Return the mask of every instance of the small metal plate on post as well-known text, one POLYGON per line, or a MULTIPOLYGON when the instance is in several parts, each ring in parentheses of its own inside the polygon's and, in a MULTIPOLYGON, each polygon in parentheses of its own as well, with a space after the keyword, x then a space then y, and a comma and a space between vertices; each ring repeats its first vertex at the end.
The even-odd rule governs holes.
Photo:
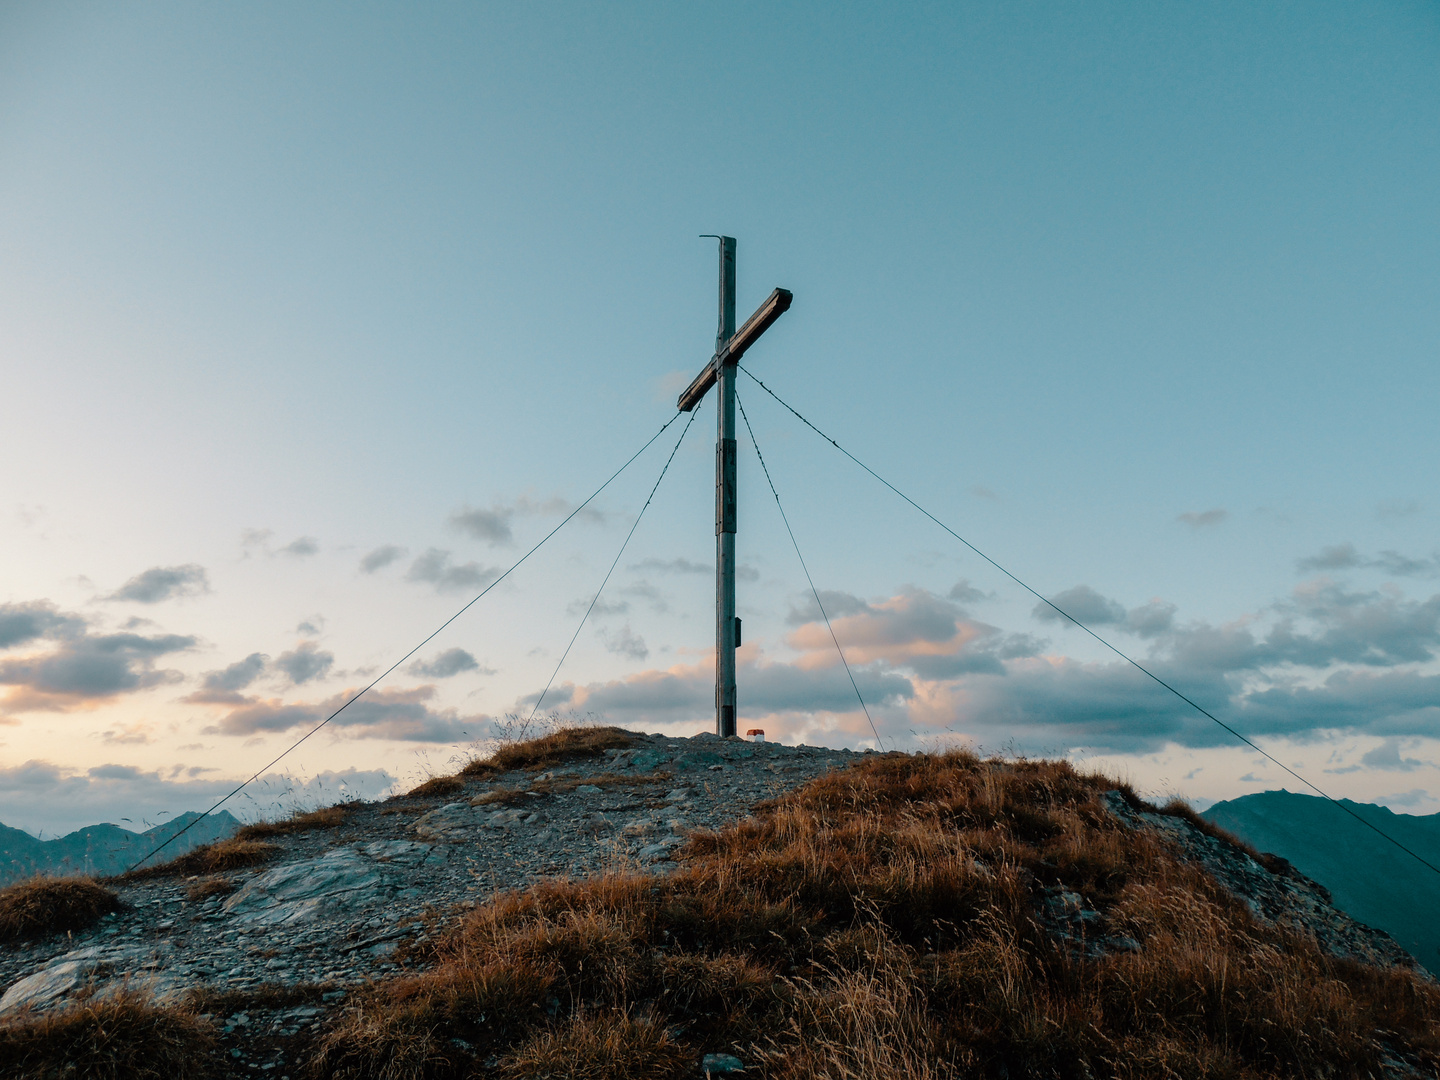
POLYGON ((717 532, 735 533, 737 520, 736 499, 736 476, 737 442, 733 439, 723 439, 719 443, 717 467, 718 474, 717 495, 717 532))

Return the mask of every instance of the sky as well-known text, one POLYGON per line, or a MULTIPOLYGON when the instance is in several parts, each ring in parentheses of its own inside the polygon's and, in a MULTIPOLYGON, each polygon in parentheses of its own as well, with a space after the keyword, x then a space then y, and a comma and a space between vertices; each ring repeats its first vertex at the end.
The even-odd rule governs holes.
MULTIPOLYGON (((345 712, 273 767, 267 763, 415 647, 544 537, 675 416, 675 398, 714 349, 716 232, 737 237, 740 318, 781 285, 796 299, 744 361, 776 394, 969 542, 1327 792, 1420 814, 1440 811, 1440 501, 1436 492, 1440 253, 1440 13, 1429 3, 1217 3, 1205 4, 336 4, 10 3, 0 17, 0 821, 47 836, 99 820, 148 822, 207 805, 256 771, 264 778, 232 804, 240 815, 394 790, 446 770, 538 712, 683 735, 713 727, 714 403, 682 417, 545 545, 345 712)), ((740 725, 790 743, 1060 755, 1197 805, 1299 783, 1087 637, 872 479, 743 376, 739 511, 740 725), (861 710, 753 452, 756 439, 867 708, 861 710)))

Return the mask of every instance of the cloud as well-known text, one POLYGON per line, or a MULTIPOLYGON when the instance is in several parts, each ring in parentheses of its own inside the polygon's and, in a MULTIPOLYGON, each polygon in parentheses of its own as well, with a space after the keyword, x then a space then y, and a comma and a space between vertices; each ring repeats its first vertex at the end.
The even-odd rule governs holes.
POLYGON ((273 554, 298 558, 313 556, 319 552, 318 542, 314 537, 302 536, 292 541, 279 549, 273 554))
POLYGON ((0 704, 8 712, 45 711, 66 711, 80 705, 182 679, 180 673, 156 668, 156 663, 161 657, 194 648, 195 637, 171 634, 150 636, 124 632, 109 634, 84 633, 61 640, 51 651, 0 660, 0 686, 15 687, 0 704))
POLYGON ((1394 575, 1411 577, 1434 576, 1440 568, 1440 556, 1427 559, 1415 559, 1391 550, 1386 550, 1368 564, 1394 575))
POLYGON ((649 650, 643 638, 633 633, 628 623, 618 631, 614 632, 602 630, 599 635, 607 651, 635 660, 643 660, 649 657, 649 650))
POLYGON ((567 614, 574 616, 584 615, 588 609, 594 616, 610 616, 628 613, 630 609, 629 601, 619 600, 610 600, 602 596, 597 599, 593 597, 582 597, 572 601, 567 606, 567 614))
POLYGON ((511 545, 514 539, 511 523, 516 516, 568 516, 573 512, 578 517, 602 524, 607 518, 604 513, 590 506, 577 510, 574 505, 560 496, 538 501, 522 495, 510 504, 496 503, 487 509, 465 506, 451 514, 447 524, 464 534, 494 547, 511 545))
POLYGON ((147 725, 140 723, 128 725, 122 724, 101 733, 101 740, 107 744, 116 745, 146 745, 152 742, 147 725))
POLYGON ((1411 500, 1386 500, 1376 505, 1376 517, 1382 519, 1408 517, 1419 513, 1421 508, 1418 502, 1411 500))
POLYGON ((469 536, 486 542, 492 546, 508 545, 513 543, 513 534, 509 522, 515 512, 513 508, 497 507, 487 510, 467 507, 453 513, 448 521, 450 525, 469 536))
MULTIPOLYGON (((847 594, 821 594, 828 613, 833 605, 847 614, 831 617, 831 630, 818 617, 804 623, 786 637, 787 645, 802 652, 798 665, 809 668, 833 666, 840 663, 834 644, 837 639, 851 666, 876 662, 913 672, 925 679, 951 678, 970 672, 1001 672, 1003 659, 1032 655, 1041 644, 1028 635, 1004 635, 996 627, 971 619, 954 602, 924 590, 912 589, 881 602, 867 603, 847 594)), ((792 620, 806 611, 791 609, 792 620)), ((818 615, 812 598, 810 608, 818 615)))
POLYGON ((256 652, 219 670, 207 672, 203 678, 202 687, 207 690, 236 691, 245 689, 266 671, 270 659, 267 655, 256 652))
POLYGON ((832 619, 869 610, 869 605, 863 600, 851 594, 835 590, 818 590, 819 604, 812 593, 802 594, 797 601, 793 601, 785 619, 789 625, 796 626, 822 620, 826 614, 832 619))
MULTIPOLYGON (((1087 585, 1080 585, 1054 596, 1053 604, 1087 627, 1112 625, 1144 638, 1154 638, 1172 631, 1174 626, 1175 605, 1157 598, 1127 612, 1123 605, 1102 595, 1087 585)), ((1049 605, 1042 603, 1035 606, 1031 613, 1037 620, 1069 626, 1074 625, 1049 605)))
POLYGON ((52 602, 42 601, 0 604, 0 649, 6 649, 41 638, 57 638, 72 637, 83 632, 87 623, 81 616, 60 612, 52 602))
MULTIPOLYGON (((566 684, 556 698, 578 711, 592 712, 630 726, 650 726, 685 722, 713 715, 714 669, 711 661, 643 672, 621 679, 581 686, 566 684)), ((744 715, 775 713, 801 717, 817 713, 860 713, 854 691, 842 670, 826 668, 809 670, 793 665, 742 657, 738 671, 744 715)), ((866 701, 874 707, 906 699, 912 695, 911 681, 899 674, 859 668, 853 672, 866 701)))
POLYGON ((305 636, 314 637, 320 635, 326 623, 325 618, 321 615, 317 614, 301 621, 296 627, 296 633, 305 636))
POLYGON ((709 575, 714 574, 715 570, 713 563, 701 563, 683 558, 677 558, 666 560, 650 557, 628 566, 629 571, 709 575))
POLYGON ((1202 512, 1186 512, 1178 515, 1176 521, 1197 529, 1218 525, 1228 518, 1228 511, 1222 508, 1213 508, 1202 512))
POLYGON ((1032 612, 1032 616, 1041 621, 1070 623, 1055 608, 1057 607, 1077 621, 1087 625, 1098 625, 1123 623, 1127 615, 1123 606, 1102 596, 1089 586, 1081 584, 1050 598, 1055 607, 1045 603, 1037 604, 1032 612))
POLYGON ((1176 605, 1157 599, 1153 599, 1144 605, 1131 609, 1127 614, 1125 620, 1125 629, 1142 637, 1154 637, 1167 632, 1173 628, 1175 614, 1177 610, 1176 605))
POLYGON ((111 601, 130 601, 147 604, 154 604, 167 600, 204 594, 210 591, 207 573, 203 567, 197 564, 186 564, 178 566, 151 568, 130 579, 112 594, 104 598, 111 601))
POLYGON ((296 649, 281 654, 275 661, 273 666, 286 675, 292 684, 299 685, 325 676, 333 665, 334 657, 332 653, 320 650, 314 642, 302 642, 296 649))
POLYGON ((372 574, 404 557, 406 549, 396 545, 390 544, 378 547, 369 552, 360 560, 359 568, 362 573, 372 574))
MULTIPOLYGON (((1150 641, 1149 670, 1250 737, 1315 738, 1324 731, 1348 731, 1398 740, 1440 731, 1440 676, 1425 667, 1440 658, 1440 596, 1415 600, 1390 592, 1351 591, 1322 579, 1304 584, 1282 599, 1231 624, 1178 623, 1175 605, 1157 599, 1130 610, 1088 588, 1061 594, 1078 612, 1150 641)), ((838 592, 823 595, 838 640, 882 732, 964 733, 987 745, 1011 743, 1038 753, 1070 748, 1119 753, 1151 753, 1171 744, 1200 747, 1234 744, 1233 736, 1124 661, 1093 663, 1043 653, 1044 641, 1007 633, 972 618, 948 597, 913 588, 877 602, 838 592)), ((827 714, 833 729, 863 739, 866 729, 828 631, 812 599, 791 611, 790 659, 764 656, 754 644, 741 651, 741 713, 783 733, 810 730, 827 714)), ((558 688, 568 706, 634 724, 706 721, 713 708, 713 661, 636 673, 619 680, 558 688)), ((1408 768, 1411 759, 1386 748, 1374 752, 1372 767, 1408 768)))
POLYGON ((274 535, 272 530, 247 528, 241 532, 241 544, 245 558, 249 558, 254 550, 260 550, 269 557, 284 556, 294 558, 304 558, 317 554, 320 549, 316 538, 309 536, 302 536, 277 549, 271 549, 270 542, 274 535))
MULTIPOLYGON (((0 821, 50 839, 88 825, 129 819, 124 826, 139 831, 189 811, 203 811, 236 786, 237 778, 201 776, 204 771, 178 764, 148 771, 127 765, 105 764, 81 772, 38 759, 0 770, 0 821)), ((378 798, 396 782, 387 771, 345 769, 306 777, 272 772, 259 779, 223 808, 246 820, 283 815, 293 808, 326 805, 349 798, 378 798)))
POLYGON ((1395 576, 1404 577, 1432 577, 1440 573, 1440 555, 1429 558, 1414 558, 1392 550, 1382 551, 1378 556, 1371 558, 1364 557, 1351 542, 1323 548, 1319 554, 1297 560, 1296 565, 1299 572, 1327 571, 1364 568, 1378 569, 1395 576))
POLYGON ((968 579, 961 579, 947 592, 947 598, 957 603, 963 604, 978 602, 987 598, 986 594, 970 585, 968 579))
POLYGON ((221 669, 203 673, 200 690, 188 695, 185 700, 194 703, 238 703, 243 700, 239 693, 248 687, 267 670, 269 656, 256 652, 221 669))
POLYGON ((1329 570, 1346 569, 1360 566, 1362 562, 1355 546, 1351 542, 1324 548, 1316 555, 1298 559, 1296 565, 1299 572, 1308 572, 1329 570))
POLYGON ((439 592, 450 592, 465 589, 478 589, 493 582, 499 574, 498 568, 484 567, 474 561, 462 564, 453 564, 450 551, 432 548, 414 560, 406 576, 408 581, 430 583, 439 592))
POLYGON ((1361 759, 1361 764, 1375 768, 1390 771, 1412 771, 1427 764, 1421 760, 1401 757, 1399 740, 1391 738, 1364 754, 1361 759))
MULTIPOLYGON (((353 737, 419 742, 457 742, 489 731, 489 718, 482 716, 460 717, 455 709, 434 710, 427 703, 437 694, 435 686, 426 685, 409 689, 371 690, 332 719, 330 726, 353 737)), ((237 736, 314 727, 341 708, 354 694, 354 690, 347 690, 315 703, 285 703, 279 700, 253 700, 231 710, 206 732, 237 736)))
POLYGON ((462 648, 455 647, 440 652, 427 661, 415 661, 406 670, 418 676, 433 678, 447 678, 469 671, 477 671, 483 674, 495 674, 493 669, 483 668, 472 654, 462 648))
POLYGON ((510 507, 513 514, 531 516, 567 516, 574 512, 577 518, 603 525, 608 519, 608 514, 592 506, 577 508, 575 504, 563 498, 555 496, 540 502, 521 495, 510 507))
POLYGON ((1428 789, 1416 788, 1405 792, 1378 796, 1373 800, 1381 805, 1392 807, 1413 808, 1418 806, 1432 803, 1436 801, 1434 796, 1428 789))
POLYGON ((620 590, 623 594, 648 601, 651 610, 657 613, 665 613, 669 611, 669 606, 663 593, 657 588, 645 580, 639 580, 626 585, 620 590))

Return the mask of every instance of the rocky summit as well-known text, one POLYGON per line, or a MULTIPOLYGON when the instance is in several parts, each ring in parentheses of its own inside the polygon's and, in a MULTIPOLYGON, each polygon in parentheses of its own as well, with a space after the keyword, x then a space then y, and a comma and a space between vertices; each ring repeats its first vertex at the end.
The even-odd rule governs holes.
MULTIPOLYGON (((123 906, 89 931, 0 946, 0 1018, 62 1006, 76 996, 123 986, 138 988, 160 1001, 179 1001, 191 992, 232 994, 263 987, 272 999, 288 988, 320 989, 286 1010, 247 1009, 224 1024, 239 1066, 267 1055, 256 1035, 304 1029, 350 989, 401 970, 406 946, 423 945, 442 915, 550 876, 642 867, 663 873, 675 866, 669 856, 692 830, 716 830, 747 815, 753 807, 862 756, 849 751, 742 741, 703 734, 693 738, 635 735, 631 745, 545 771, 508 770, 487 778, 447 778, 383 803, 347 803, 338 824, 269 838, 276 848, 260 866, 213 874, 166 875, 113 880, 123 906)), ((255 1063, 282 1068, 283 1056, 255 1063)))
MULTIPOLYGON (((105 1029, 110 1040, 138 1015, 134 1061, 162 1061, 162 1043, 191 1058, 195 1075, 265 1077, 632 1076, 1310 1075, 1319 1060, 1336 1076, 1432 1076, 1440 995, 1395 941, 1335 910, 1326 891, 1277 858, 1259 854, 1178 805, 1154 808, 1112 782, 1075 773, 1066 763, 983 761, 971 755, 872 754, 697 736, 689 739, 593 729, 512 747, 384 803, 356 803, 242 830, 235 838, 108 882, 119 907, 76 929, 11 935, 0 948, 0 1069, 56 1060, 59 1033, 105 1029)), ((159 1066, 133 1065, 133 1075, 164 1075, 159 1066)))

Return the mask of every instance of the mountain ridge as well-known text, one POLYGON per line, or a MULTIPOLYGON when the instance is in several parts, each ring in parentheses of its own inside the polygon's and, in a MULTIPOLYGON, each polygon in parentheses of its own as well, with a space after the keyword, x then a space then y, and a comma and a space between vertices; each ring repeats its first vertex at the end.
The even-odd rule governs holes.
MULTIPOLYGON (((1215 803, 1199 816, 1260 849, 1279 856, 1330 891, 1336 906, 1362 922, 1387 932, 1429 972, 1440 974, 1440 928, 1432 916, 1440 907, 1440 876, 1325 799, 1281 789, 1215 803)), ((1339 800, 1346 808, 1432 863, 1440 865, 1440 815, 1400 815, 1382 805, 1339 800)))
POLYGON ((165 858, 172 858, 228 837, 241 828, 241 822, 226 810, 203 816, 199 812, 188 811, 143 832, 134 832, 112 823, 100 823, 83 827, 58 838, 42 840, 22 830, 0 823, 0 888, 35 875, 78 875, 106 877, 121 873, 190 825, 185 835, 165 848, 165 858))

